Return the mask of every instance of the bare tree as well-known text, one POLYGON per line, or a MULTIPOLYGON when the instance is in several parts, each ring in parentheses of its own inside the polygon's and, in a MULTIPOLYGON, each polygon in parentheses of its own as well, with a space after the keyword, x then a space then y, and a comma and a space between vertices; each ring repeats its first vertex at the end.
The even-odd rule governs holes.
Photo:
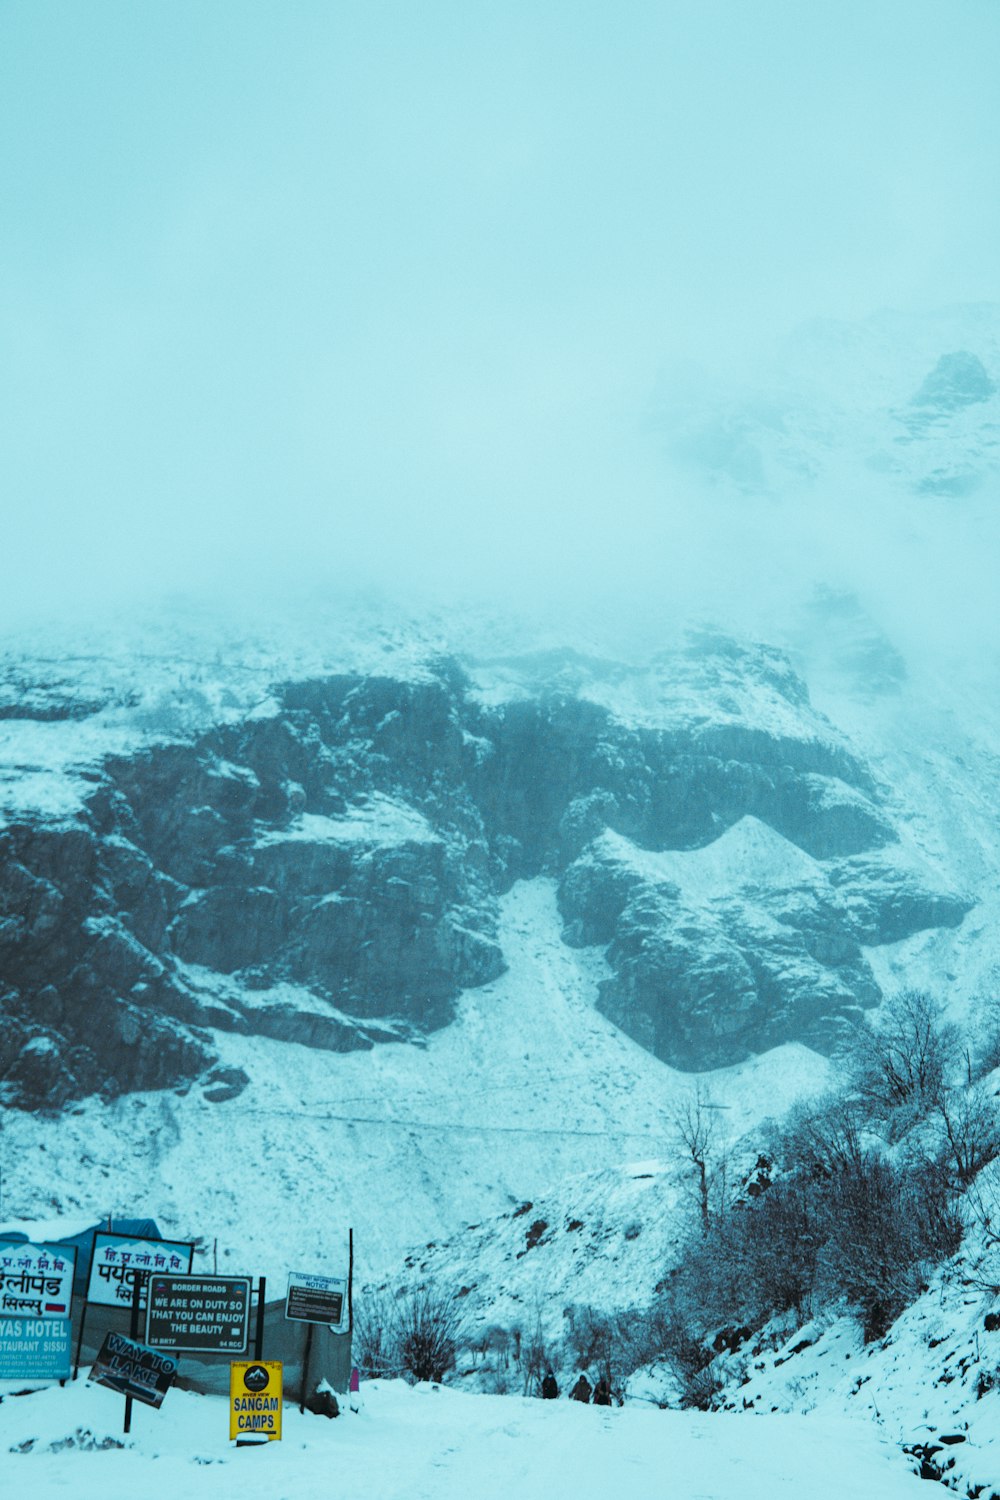
POLYGON ((353 1313, 353 1348, 360 1371, 369 1379, 398 1373, 395 1339, 396 1309, 385 1292, 366 1288, 355 1302, 353 1313))
POLYGON ((958 1185, 968 1187, 983 1167, 1000 1157, 1000 1119, 993 1096, 981 1085, 974 1085, 970 1088, 949 1090, 942 1093, 936 1104, 947 1145, 947 1151, 958 1185))
POLYGON ((685 1155, 690 1158, 694 1170, 703 1233, 707 1234, 710 1220, 710 1183, 714 1162, 713 1148, 717 1132, 717 1118, 712 1100, 699 1083, 693 1095, 689 1095, 674 1113, 672 1123, 675 1140, 685 1155))
POLYGON ((934 1108, 944 1088, 952 1082, 959 1066, 960 1048, 957 1029, 945 1019, 944 1005, 926 992, 909 987, 886 999, 871 1022, 863 1022, 855 1029, 849 1049, 858 1094, 869 1107, 884 1116, 902 1110, 906 1116, 926 1116, 934 1108))
POLYGON ((418 1381, 441 1381, 446 1371, 453 1366, 462 1331, 459 1305, 454 1298, 426 1289, 400 1298, 396 1303, 395 1339, 400 1367, 418 1381))

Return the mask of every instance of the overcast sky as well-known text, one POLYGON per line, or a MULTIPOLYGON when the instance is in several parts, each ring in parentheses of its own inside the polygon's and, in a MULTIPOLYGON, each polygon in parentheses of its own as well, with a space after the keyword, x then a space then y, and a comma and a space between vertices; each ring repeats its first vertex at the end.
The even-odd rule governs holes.
POLYGON ((0 0, 0 443, 4 619, 73 600, 221 581, 343 574, 474 583, 478 570, 529 590, 603 562, 627 575, 631 549, 648 564, 665 483, 644 419, 661 369, 688 358, 723 372, 750 366, 796 323, 814 316, 856 319, 886 305, 913 309, 996 297, 1000 224, 1000 3, 996 0, 844 0, 811 6, 799 0, 569 0, 339 3, 335 0, 0 0))

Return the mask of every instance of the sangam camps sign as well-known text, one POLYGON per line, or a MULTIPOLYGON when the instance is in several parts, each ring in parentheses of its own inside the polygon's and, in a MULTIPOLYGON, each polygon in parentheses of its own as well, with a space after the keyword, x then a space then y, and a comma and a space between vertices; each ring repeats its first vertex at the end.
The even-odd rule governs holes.
POLYGON ((193 1243, 175 1242, 95 1231, 86 1300, 89 1304, 126 1308, 132 1305, 134 1284, 138 1276, 156 1272, 175 1274, 190 1274, 193 1255, 193 1243))
POLYGON ((282 1432, 283 1364, 279 1361, 243 1361, 230 1364, 230 1440, 238 1440, 252 1436, 259 1439, 280 1440, 282 1432))

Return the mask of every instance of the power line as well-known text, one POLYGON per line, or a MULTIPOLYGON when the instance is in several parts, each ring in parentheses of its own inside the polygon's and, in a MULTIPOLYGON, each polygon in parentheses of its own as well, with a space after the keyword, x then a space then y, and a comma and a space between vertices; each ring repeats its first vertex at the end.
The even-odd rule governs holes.
POLYGON ((590 1139, 603 1139, 610 1137, 656 1142, 662 1146, 664 1142, 664 1131, 657 1134, 616 1129, 586 1130, 553 1127, 503 1126, 457 1122, 406 1120, 392 1118, 357 1116, 334 1113, 309 1113, 291 1110, 269 1109, 249 1109, 246 1114, 323 1122, 341 1122, 353 1124, 368 1124, 388 1128, 434 1130, 482 1134, 486 1133, 523 1134, 534 1136, 557 1136, 590 1139))
MULTIPOLYGON (((527 1080, 518 1083, 486 1084, 474 1093, 463 1094, 448 1090, 449 1100, 481 1100, 486 1093, 490 1096, 503 1092, 519 1092, 530 1091, 537 1096, 545 1085, 573 1082, 589 1087, 595 1087, 594 1080, 585 1071, 579 1070, 569 1074, 549 1076, 542 1080, 527 1080)), ((337 1103, 382 1103, 391 1090, 387 1089, 380 1094, 341 1096, 337 1103)), ((406 1085, 405 1092, 409 1095, 433 1097, 437 1091, 432 1088, 406 1085)), ((713 1108, 729 1108, 723 1105, 706 1105, 713 1108)))

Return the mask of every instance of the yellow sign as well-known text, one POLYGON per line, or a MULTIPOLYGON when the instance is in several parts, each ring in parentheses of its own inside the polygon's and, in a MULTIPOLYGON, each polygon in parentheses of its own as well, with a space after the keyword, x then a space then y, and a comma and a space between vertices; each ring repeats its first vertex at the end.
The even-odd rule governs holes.
POLYGON ((231 1363, 230 1394, 230 1439, 252 1436, 274 1440, 281 1439, 282 1405, 282 1380, 283 1366, 281 1361, 244 1361, 231 1363))

